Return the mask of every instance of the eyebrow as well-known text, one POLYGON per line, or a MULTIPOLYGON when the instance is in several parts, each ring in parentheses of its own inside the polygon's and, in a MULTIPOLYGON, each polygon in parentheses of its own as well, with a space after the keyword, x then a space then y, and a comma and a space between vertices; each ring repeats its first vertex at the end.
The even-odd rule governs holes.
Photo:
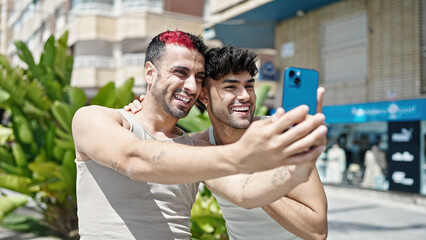
MULTIPOLYGON (((223 84, 232 83, 230 84, 234 83, 238 83, 242 82, 240 80, 232 79, 226 79, 221 83, 223 84)), ((254 78, 250 78, 252 79, 246 80, 246 83, 253 83, 255 82, 254 78)))
MULTIPOLYGON (((178 66, 173 66, 170 68, 171 70, 180 69, 184 69, 184 70, 189 72, 190 70, 188 67, 184 66, 176 65, 178 66)), ((206 72, 204 71, 199 71, 201 72, 197 72, 197 74, 201 74, 206 75, 206 72)))

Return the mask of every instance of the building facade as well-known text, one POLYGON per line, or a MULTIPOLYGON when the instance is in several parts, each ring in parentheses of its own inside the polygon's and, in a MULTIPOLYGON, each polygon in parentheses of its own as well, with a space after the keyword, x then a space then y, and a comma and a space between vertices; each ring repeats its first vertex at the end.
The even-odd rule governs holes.
POLYGON ((148 44, 153 37, 164 30, 181 30, 200 35, 202 31, 204 4, 204 0, 45 0, 21 0, 17 1, 1 0, 0 47, 1 53, 10 56, 14 64, 20 64, 15 52, 13 42, 17 40, 25 41, 37 60, 41 54, 45 42, 50 35, 60 36, 64 31, 69 31, 68 45, 74 57, 74 66, 71 84, 84 89, 90 98, 94 95, 98 88, 112 80, 119 85, 130 77, 135 79, 134 93, 139 94, 145 93, 144 66, 145 52, 148 44))
MULTIPOLYGON (((281 72, 288 66, 316 69, 319 73, 321 86, 325 86, 324 111, 329 129, 328 137, 330 145, 322 158, 318 162, 318 168, 323 177, 323 181, 338 184, 349 184, 373 189, 403 191, 426 194, 426 167, 425 154, 426 122, 425 103, 426 93, 425 56, 424 51, 426 44, 426 0, 331 0, 309 1, 272 0, 248 1, 234 1, 230 4, 219 7, 205 26, 206 30, 224 43, 253 49, 266 48, 275 50, 274 66, 281 72), (333 145, 338 146, 343 151, 335 151, 333 145)), ((272 82, 275 86, 274 99, 274 108, 281 105, 283 83, 282 74, 278 81, 272 82)))

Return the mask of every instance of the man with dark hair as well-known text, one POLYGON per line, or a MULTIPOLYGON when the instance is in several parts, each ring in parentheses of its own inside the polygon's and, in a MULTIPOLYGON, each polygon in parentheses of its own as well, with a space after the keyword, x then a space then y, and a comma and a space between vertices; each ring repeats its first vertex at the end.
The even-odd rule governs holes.
MULTIPOLYGON (((231 240, 243 239, 248 240, 266 239, 270 240, 295 239, 299 237, 303 239, 326 239, 328 230, 327 217, 327 202, 323 187, 316 170, 310 172, 307 166, 296 165, 280 167, 276 169, 252 174, 241 174, 206 180, 203 182, 214 194, 225 218, 229 236, 231 240), (274 188, 276 183, 290 176, 294 178, 304 178, 309 175, 309 180, 290 191, 284 191, 278 188, 274 191, 269 192, 277 201, 270 203, 270 196, 264 195, 264 201, 255 203, 244 196, 250 188, 256 189, 268 187, 274 188), (227 186, 244 183, 243 187, 236 190, 227 186), (252 208, 258 206, 262 207, 252 208)), ((194 139, 207 141, 214 145, 232 144, 240 138, 253 121, 260 120, 254 116, 256 97, 254 90, 254 77, 257 73, 256 60, 258 55, 245 49, 230 47, 210 49, 205 56, 207 77, 203 83, 203 89, 198 101, 208 112, 212 125, 208 130, 190 135, 194 139)), ((318 88, 318 103, 317 112, 321 111, 324 88, 318 88)), ((141 109, 140 103, 136 101, 127 108, 135 112, 141 109)), ((263 158, 259 161, 268 159, 263 158)))
MULTIPOLYGON (((186 145, 208 145, 203 141, 192 139, 176 126, 178 118, 186 116, 201 92, 201 84, 205 77, 203 48, 196 47, 199 38, 190 34, 178 31, 168 31, 158 35, 148 47, 149 60, 145 65, 145 79, 148 85, 148 91, 140 113, 132 114, 124 111, 97 106, 90 106, 79 109, 73 119, 72 128, 76 151, 77 175, 77 191, 79 230, 82 240, 89 239, 189 239, 190 211, 196 195, 199 181, 241 173, 247 173, 275 168, 280 166, 299 163, 306 172, 311 171, 317 157, 324 147, 323 123, 320 119, 307 117, 307 107, 301 107, 285 114, 279 113, 276 117, 254 123, 237 142, 225 146, 209 147, 192 147, 186 145), (262 157, 268 160, 259 161, 262 157), (291 126, 295 126, 284 133, 291 126)), ((269 193, 266 201, 263 193, 278 189, 284 194, 296 185, 307 180, 306 174, 281 178, 273 187, 266 184, 263 189, 258 189, 253 186, 247 186, 248 193, 241 195, 255 206, 264 201, 271 202, 278 199, 269 193)), ((241 184, 227 187, 236 191, 241 188, 241 184)))
MULTIPOLYGON (((327 239, 327 202, 323 187, 315 167, 307 182, 299 185, 278 200, 261 208, 245 209, 234 204, 242 205, 228 197, 226 185, 235 182, 242 181, 247 184, 257 185, 256 179, 263 178, 266 173, 244 174, 229 176, 205 181, 206 185, 212 190, 222 210, 226 223, 229 236, 231 240, 242 239, 264 239, 273 240, 294 239, 298 237, 305 239, 327 239)), ((203 89, 199 99, 207 109, 212 125, 208 131, 194 135, 193 138, 205 140, 214 145, 219 145, 232 143, 238 140, 253 121, 256 99, 256 95, 254 91, 254 77, 257 73, 256 60, 256 54, 247 50, 230 47, 210 49, 206 54, 206 68, 207 78, 203 83, 203 89)), ((268 171, 276 177, 271 179, 271 186, 279 178, 289 175, 298 176, 300 170, 305 171, 304 167, 300 166, 285 166, 268 171)), ((319 103, 317 111, 321 112, 323 89, 318 90, 319 103)))

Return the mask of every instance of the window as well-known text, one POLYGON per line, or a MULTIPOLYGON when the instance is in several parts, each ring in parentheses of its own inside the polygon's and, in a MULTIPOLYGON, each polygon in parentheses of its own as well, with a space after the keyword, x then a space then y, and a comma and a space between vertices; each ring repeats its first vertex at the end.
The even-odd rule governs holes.
POLYGON ((111 11, 113 8, 114 4, 114 0, 74 0, 76 1, 72 1, 72 9, 80 11, 101 11, 99 10, 106 11, 111 11))
POLYGON ((161 13, 163 9, 163 1, 159 0, 122 0, 122 9, 124 12, 135 11, 149 11, 154 12, 161 13))
POLYGON ((322 24, 320 29, 321 39, 322 74, 324 78, 324 83, 329 83, 347 81, 362 81, 366 80, 368 72, 368 45, 367 16, 365 12, 362 13, 342 18, 322 24))

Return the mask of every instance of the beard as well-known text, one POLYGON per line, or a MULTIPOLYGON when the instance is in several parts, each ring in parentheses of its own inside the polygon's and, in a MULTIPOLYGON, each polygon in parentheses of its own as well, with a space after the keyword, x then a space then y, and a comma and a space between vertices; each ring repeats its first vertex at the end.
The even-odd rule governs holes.
MULTIPOLYGON (((151 90, 151 94, 152 94, 154 98, 164 111, 168 113, 171 117, 179 119, 187 116, 191 108, 186 108, 182 106, 181 108, 177 107, 174 107, 171 102, 167 100, 168 90, 166 89, 161 89, 157 88, 158 78, 153 85, 151 90)), ((178 89, 174 91, 171 94, 173 98, 174 93, 178 93, 184 91, 183 89, 178 89)))
POLYGON ((212 104, 210 104, 210 111, 215 118, 216 119, 221 122, 233 128, 238 129, 246 129, 249 127, 253 120, 254 111, 250 109, 250 114, 248 118, 246 119, 240 119, 236 118, 229 114, 228 109, 226 109, 219 107, 212 106, 212 104))

